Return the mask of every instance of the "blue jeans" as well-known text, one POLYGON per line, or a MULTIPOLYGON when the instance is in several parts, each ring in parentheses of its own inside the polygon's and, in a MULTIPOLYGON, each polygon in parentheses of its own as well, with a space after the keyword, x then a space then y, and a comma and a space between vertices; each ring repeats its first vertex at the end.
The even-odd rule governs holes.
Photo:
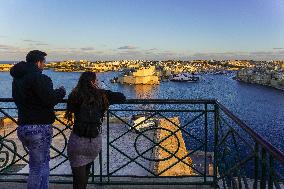
POLYGON ((50 147, 53 133, 52 124, 49 125, 20 125, 17 130, 18 137, 24 146, 28 149, 29 153, 29 176, 27 182, 27 189, 48 189, 49 166, 50 154, 50 147))

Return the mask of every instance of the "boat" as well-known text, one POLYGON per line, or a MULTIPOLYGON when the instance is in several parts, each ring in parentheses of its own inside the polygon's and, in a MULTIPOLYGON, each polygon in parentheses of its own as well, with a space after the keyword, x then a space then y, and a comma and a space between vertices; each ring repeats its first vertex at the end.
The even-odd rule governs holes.
POLYGON ((112 83, 118 83, 118 77, 114 77, 114 78, 109 81, 112 83))
POLYGON ((179 82, 197 82, 199 81, 199 77, 194 75, 195 74, 184 73, 181 73, 173 75, 171 79, 170 80, 170 81, 179 82))
POLYGON ((144 130, 147 129, 152 128, 157 126, 157 122, 156 121, 152 119, 150 119, 146 118, 150 116, 151 115, 141 114, 136 114, 138 115, 133 115, 130 120, 130 125, 129 130, 134 131, 137 133, 139 133, 144 130))

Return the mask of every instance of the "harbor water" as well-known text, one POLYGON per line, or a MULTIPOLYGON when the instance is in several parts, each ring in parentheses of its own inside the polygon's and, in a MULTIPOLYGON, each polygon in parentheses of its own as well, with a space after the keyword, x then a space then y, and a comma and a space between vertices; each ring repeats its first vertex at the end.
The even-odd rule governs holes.
MULTIPOLYGON (((283 152, 284 152, 284 96, 284 91, 279 90, 264 86, 242 83, 234 80, 233 78, 234 74, 226 75, 201 75, 201 80, 195 83, 179 82, 161 82, 160 85, 128 85, 114 84, 108 81, 119 74, 116 72, 108 72, 104 73, 98 73, 98 78, 101 82, 103 88, 121 92, 125 94, 127 98, 131 99, 135 98, 136 99, 217 99, 243 121, 249 126, 283 152)), ((68 95, 76 84, 81 73, 75 73, 55 72, 51 70, 45 70, 44 73, 52 78, 55 88, 63 85, 66 89, 68 95)), ((0 72, 0 98, 10 98, 12 93, 11 89, 12 79, 8 72, 0 72)))

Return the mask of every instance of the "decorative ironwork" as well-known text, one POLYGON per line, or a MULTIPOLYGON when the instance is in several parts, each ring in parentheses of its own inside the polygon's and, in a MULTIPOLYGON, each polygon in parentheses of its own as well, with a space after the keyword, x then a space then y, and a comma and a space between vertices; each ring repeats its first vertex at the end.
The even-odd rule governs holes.
MULTIPOLYGON (((144 130, 141 133, 140 131, 135 140, 134 144, 135 150, 139 156, 149 161, 155 161, 155 162, 168 160, 169 159, 178 155, 176 155, 179 150, 180 145, 180 141, 176 134, 172 131, 168 129, 162 128, 151 128, 144 130), (173 135, 178 145, 174 152, 169 154, 170 155, 166 157, 161 159, 157 158, 153 158, 145 157, 144 154, 149 151, 153 149, 153 147, 150 148, 143 152, 141 152, 138 150, 138 146, 139 146, 138 142, 137 142, 141 136, 150 131, 157 132, 157 130, 163 130, 169 132, 172 137, 173 135)), ((151 140, 152 143, 153 141, 154 146, 155 147, 159 147, 159 144, 161 144, 161 140, 158 144, 156 141, 154 141, 151 140)))
MULTIPOLYGON (((98 161, 93 163, 99 165, 99 171, 93 165, 90 183, 111 184, 170 184, 191 184, 212 185, 221 188, 283 188, 284 160, 284 155, 235 116, 225 107, 216 100, 194 100, 156 99, 142 100, 134 99, 113 107, 107 111, 104 132, 106 148, 102 148, 98 161), (139 113, 145 113, 145 119, 138 124, 134 125, 128 121, 130 116, 139 113), (181 165, 190 170, 190 174, 171 173, 174 168, 181 165), (139 130, 138 128, 150 120, 154 120, 159 123, 152 127, 139 130), (143 174, 138 174, 131 169, 144 170, 143 174), (113 124, 111 120, 116 120, 118 128, 113 124), (186 153, 179 153, 186 146, 186 153), (179 117, 175 121, 173 117, 179 117), (168 125, 165 128, 162 123, 168 125), (128 145, 126 149, 122 146, 128 145), (170 142, 176 145, 171 146, 170 142)), ((19 179, 15 176, 27 176, 27 172, 20 170, 28 164, 28 154, 17 138, 16 133, 17 122, 16 117, 16 110, 12 99, 0 99, 0 118, 5 116, 5 120, 9 120, 9 127, 3 125, 0 130, 0 181, 19 179)), ((69 166, 66 150, 68 139, 72 126, 66 124, 66 120, 59 114, 66 109, 62 106, 67 102, 62 100, 61 108, 56 108, 56 121, 51 149, 51 182, 70 182, 71 173, 57 173, 64 167, 69 166)), ((20 177, 20 181, 26 181, 20 177)))
POLYGON ((16 154, 15 153, 10 156, 9 151, 7 150, 16 151, 17 151, 16 143, 14 141, 0 138, 0 169, 11 165, 15 162, 16 156, 16 154), (8 146, 8 149, 4 149, 7 148, 8 146))

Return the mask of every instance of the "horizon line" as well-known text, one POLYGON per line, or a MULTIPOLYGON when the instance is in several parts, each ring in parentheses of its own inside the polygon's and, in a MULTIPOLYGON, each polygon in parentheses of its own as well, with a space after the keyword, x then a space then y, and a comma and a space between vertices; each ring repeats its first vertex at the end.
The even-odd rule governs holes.
MULTIPOLYGON (((284 59, 275 59, 265 60, 247 59, 192 59, 188 60, 180 59, 169 59, 163 60, 145 59, 113 59, 97 60, 79 59, 64 59, 60 60, 48 60, 47 63, 52 62, 72 61, 87 61, 91 62, 106 61, 233 61, 231 60, 240 61, 267 61, 265 62, 274 61, 284 61, 284 59)), ((9 63, 16 63, 25 60, 0 60, 1 65, 2 64, 6 62, 9 63)))

